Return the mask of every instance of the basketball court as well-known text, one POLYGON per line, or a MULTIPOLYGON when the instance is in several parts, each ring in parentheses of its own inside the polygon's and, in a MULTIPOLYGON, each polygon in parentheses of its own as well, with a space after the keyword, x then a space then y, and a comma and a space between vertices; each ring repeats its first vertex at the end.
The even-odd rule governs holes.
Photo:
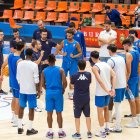
MULTIPOLYGON (((33 127, 39 131, 40 132, 36 135, 32 136, 26 136, 26 133, 28 121, 28 111, 29 110, 25 111, 24 118, 24 122, 25 124, 24 129, 24 133, 20 135, 17 134, 17 127, 12 127, 11 119, 11 115, 10 104, 12 96, 10 92, 7 96, 1 95, 0 102, 0 140, 48 140, 45 136, 47 131, 48 131, 47 120, 47 114, 44 108, 45 103, 44 102, 45 96, 45 92, 38 101, 39 107, 44 109, 43 110, 42 112, 36 112, 35 115, 35 119, 33 125, 33 127)), ((72 136, 75 132, 75 122, 73 112, 73 101, 68 99, 68 89, 67 89, 64 96, 64 101, 63 124, 65 133, 66 132, 67 136, 62 139, 67 140, 73 140, 72 136)), ((126 118, 122 117, 122 122, 123 132, 120 134, 115 133, 111 133, 105 140, 126 140, 124 139, 131 140, 139 140, 140 127, 138 128, 125 128, 124 125, 129 122, 132 118, 126 118)), ((95 80, 93 74, 92 73, 92 83, 90 89, 91 103, 90 101, 91 106, 91 110, 92 128, 93 138, 91 138, 95 140, 104 139, 102 138, 98 138, 95 136, 95 132, 99 130, 99 126, 97 117, 97 113, 96 108, 94 102, 95 82, 95 80)), ((82 113, 81 122, 81 132, 82 138, 83 140, 87 140, 86 134, 87 132, 84 115, 82 113)), ((124 100, 122 104, 122 116, 124 116, 124 114, 129 114, 130 112, 129 105, 127 101, 128 100, 124 100)), ((53 129, 55 133, 54 138, 55 140, 59 139, 57 134, 58 130, 57 122, 55 113, 54 111, 53 129)), ((7 91, 9 91, 8 77, 5 77, 4 80, 3 84, 3 88, 7 91)), ((91 68, 89 63, 87 61, 87 65, 86 70, 91 72, 91 68)), ((57 59, 56 64, 61 67, 61 59, 57 59)), ((110 126, 113 126, 113 123, 110 123, 110 126)))

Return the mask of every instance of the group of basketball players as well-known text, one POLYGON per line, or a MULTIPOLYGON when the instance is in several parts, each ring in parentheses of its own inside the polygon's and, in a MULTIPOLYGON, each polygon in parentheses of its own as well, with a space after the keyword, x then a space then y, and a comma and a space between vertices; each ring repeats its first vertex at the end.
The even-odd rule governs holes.
MULTIPOLYGON (((3 78, 3 71, 7 64, 8 65, 9 71, 9 83, 12 90, 13 96, 12 104, 11 104, 13 116, 12 123, 18 127, 18 134, 24 133, 22 120, 27 101, 28 102, 29 112, 29 122, 28 129, 26 133, 28 135, 33 135, 39 132, 32 127, 32 125, 34 118, 34 110, 37 106, 37 100, 40 96, 42 91, 42 86, 46 91, 46 106, 45 110, 47 111, 47 119, 49 130, 45 136, 51 139, 55 136, 52 129, 53 115, 53 111, 56 110, 57 118, 59 129, 58 135, 60 139, 67 136, 63 129, 63 120, 62 116, 64 100, 63 95, 67 86, 67 81, 66 77, 69 71, 70 78, 69 91, 70 100, 73 98, 76 133, 71 136, 74 138, 79 139, 81 138, 80 129, 80 118, 82 111, 86 117, 87 131, 87 137, 92 138, 91 128, 90 107, 90 85, 92 81, 92 77, 90 72, 85 71, 86 65, 85 54, 86 50, 83 33, 75 29, 75 24, 71 22, 69 28, 66 32, 66 38, 59 44, 54 43, 53 41, 47 39, 47 32, 42 21, 39 21, 38 24, 41 28, 35 33, 39 33, 41 37, 32 41, 32 48, 26 48, 25 53, 25 61, 19 57, 25 48, 25 42, 19 40, 16 44, 14 52, 10 54, 1 67, 1 81, 3 78), (54 56, 60 53, 63 57, 62 62, 62 68, 55 65, 56 58, 54 56), (56 47, 56 53, 51 54, 52 47, 56 47), (46 44, 49 48, 45 48, 46 44)), ((109 44, 109 39, 103 39, 100 35, 100 44, 108 44, 106 47, 110 57, 105 61, 100 59, 99 51, 91 51, 90 58, 91 68, 96 80, 95 103, 97 108, 99 125, 100 125, 100 130, 95 136, 104 138, 111 132, 118 133, 122 133, 121 120, 121 103, 123 100, 125 94, 131 106, 132 121, 125 127, 133 128, 137 128, 140 123, 140 104, 138 87, 139 89, 139 76, 138 72, 139 60, 139 44, 134 46, 134 37, 129 37, 122 42, 125 52, 125 58, 117 54, 117 47, 114 43, 109 44), (112 128, 109 127, 109 112, 108 107, 112 97, 115 108, 115 126, 112 128)), ((106 25, 110 25, 110 22, 105 22, 106 25)), ((111 42, 116 40, 111 38, 111 42)))

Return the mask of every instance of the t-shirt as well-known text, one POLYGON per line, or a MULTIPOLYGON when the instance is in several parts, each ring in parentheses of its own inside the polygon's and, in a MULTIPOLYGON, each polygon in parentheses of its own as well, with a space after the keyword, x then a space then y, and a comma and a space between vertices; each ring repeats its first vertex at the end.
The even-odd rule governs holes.
MULTIPOLYGON (((41 54, 41 52, 40 51, 36 52, 33 50, 32 61, 37 61, 39 58, 41 54)), ((42 69, 41 68, 41 64, 38 64, 39 73, 41 73, 42 69)))
POLYGON ((125 60, 122 56, 116 55, 114 56, 112 56, 107 62, 112 68, 116 74, 116 84, 115 89, 124 88, 126 87, 126 69, 125 60))
POLYGON ((120 19, 120 14, 116 9, 112 9, 110 13, 107 13, 108 18, 112 21, 110 22, 114 22, 116 26, 121 26, 122 24, 121 17, 120 19))
POLYGON ((75 73, 73 76, 72 74, 71 80, 71 84, 75 85, 74 86, 74 98, 73 96, 74 100, 78 101, 77 100, 81 101, 79 100, 89 100, 89 95, 90 91, 89 87, 90 89, 91 77, 91 73, 89 72, 79 72, 75 73))
MULTIPOLYGON (((111 90, 111 76, 110 72, 111 68, 107 63, 103 62, 98 62, 100 63, 96 63, 95 66, 97 66, 99 70, 99 74, 106 87, 110 90, 111 90)), ((96 79, 96 88, 95 95, 98 96, 105 96, 109 94, 107 93, 106 93, 102 87, 100 85, 96 79)))
MULTIPOLYGON (((111 37, 112 38, 116 39, 117 38, 117 34, 116 31, 115 31, 111 29, 108 33, 106 30, 100 32, 99 38, 102 38, 107 40, 107 39, 111 37)), ((110 57, 109 52, 107 48, 107 46, 110 44, 104 44, 106 45, 102 45, 100 49, 99 55, 101 56, 99 57, 110 57)), ((112 43, 114 43, 113 41, 112 43)))
MULTIPOLYGON (((16 49, 16 45, 17 41, 16 43, 16 38, 12 38, 10 41, 10 48, 12 48, 16 49)), ((24 49, 21 53, 20 57, 24 60, 25 58, 24 49)), ((25 42, 25 39, 21 37, 20 36, 19 40, 25 42)))
MULTIPOLYGON (((33 39, 38 40, 42 39, 41 38, 41 34, 42 30, 40 29, 38 29, 34 31, 33 35, 33 39)), ((52 39, 52 34, 48 29, 47 32, 47 39, 52 39)))
POLYGON ((42 59, 43 62, 44 60, 48 59, 48 55, 51 54, 52 47, 56 47, 57 44, 53 41, 52 40, 48 40, 42 41, 40 38, 41 46, 42 44, 42 49, 40 49, 44 51, 44 55, 42 59))
POLYGON ((17 79, 19 83, 20 87, 20 93, 23 94, 36 94, 36 84, 39 83, 39 79, 38 66, 37 64, 29 60, 24 60, 20 62, 19 62, 17 66, 17 79))

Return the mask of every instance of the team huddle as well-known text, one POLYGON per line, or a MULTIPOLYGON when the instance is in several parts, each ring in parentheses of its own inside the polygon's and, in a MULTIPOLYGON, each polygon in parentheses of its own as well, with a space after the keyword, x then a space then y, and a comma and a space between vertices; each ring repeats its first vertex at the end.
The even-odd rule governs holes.
POLYGON ((81 139, 80 128, 80 119, 82 111, 86 119, 87 131, 87 137, 92 138, 90 110, 90 85, 92 82, 92 74, 95 76, 96 83, 95 98, 95 105, 97 108, 98 120, 100 128, 99 132, 94 135, 104 138, 111 133, 122 133, 121 118, 121 104, 125 96, 128 100, 131 108, 132 121, 124 126, 131 128, 137 128, 140 124, 140 111, 139 88, 139 73, 138 73, 140 57, 140 51, 139 42, 136 43, 135 36, 136 32, 131 29, 129 37, 122 42, 125 52, 124 56, 119 55, 117 52, 117 47, 115 44, 117 34, 111 28, 111 21, 105 21, 105 30, 101 32, 98 39, 101 47, 101 51, 91 51, 89 61, 91 65, 92 73, 85 70, 86 68, 86 50, 83 33, 75 29, 75 24, 70 22, 69 28, 66 32, 66 38, 59 45, 52 40, 50 33, 44 28, 42 20, 37 23, 40 27, 43 26, 43 29, 35 31, 31 45, 31 47, 25 49, 25 41, 21 40, 17 41, 13 48, 13 52, 9 54, 9 55, 1 67, 1 81, 3 78, 3 70, 8 64, 9 72, 9 82, 13 97, 11 105, 13 116, 12 120, 13 126, 18 127, 18 134, 23 134, 24 130, 22 121, 25 107, 26 107, 28 101, 29 115, 29 123, 26 135, 33 135, 38 133, 38 131, 32 127, 34 119, 34 111, 37 106, 37 98, 40 98, 42 92, 42 88, 46 90, 45 101, 45 109, 47 112, 48 131, 46 137, 51 139, 55 136, 52 129, 53 117, 53 112, 55 109, 57 116, 57 120, 59 128, 58 134, 59 138, 67 137, 63 129, 63 119, 62 115, 64 104, 63 94, 64 94, 68 84, 66 77, 69 73, 70 80, 68 98, 73 100, 73 109, 75 120, 76 132, 71 136, 77 139, 81 139), (115 124, 113 128, 110 128, 109 123, 112 118, 111 111, 114 105, 115 111, 115 124), (62 67, 56 66, 56 55, 59 54, 63 56, 62 61, 62 67), (56 48, 55 54, 51 54, 52 47, 56 48), (20 56, 24 51, 25 59, 20 56))

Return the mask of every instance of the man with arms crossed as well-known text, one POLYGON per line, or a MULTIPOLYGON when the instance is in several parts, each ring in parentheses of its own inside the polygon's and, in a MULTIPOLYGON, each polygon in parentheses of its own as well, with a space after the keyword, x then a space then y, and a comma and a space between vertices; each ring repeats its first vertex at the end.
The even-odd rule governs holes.
POLYGON ((54 134, 52 130, 52 124, 53 120, 52 116, 53 114, 53 110, 56 110, 58 126, 59 126, 59 130, 58 134, 59 138, 62 138, 66 136, 65 131, 64 133, 62 126, 63 128, 63 121, 62 114, 64 101, 63 100, 63 95, 67 86, 67 83, 64 71, 63 70, 63 69, 57 66, 55 66, 55 62, 56 60, 54 55, 52 54, 51 53, 48 57, 49 66, 47 68, 46 67, 42 73, 41 80, 43 88, 46 89, 46 103, 47 119, 49 130, 45 136, 51 139, 53 138, 54 134))
POLYGON ((26 133, 26 135, 33 135, 38 133, 38 131, 32 128, 32 124, 34 119, 34 109, 37 105, 37 96, 40 97, 39 79, 38 66, 37 64, 31 61, 32 60, 33 50, 30 48, 29 47, 26 51, 26 60, 24 60, 18 63, 17 70, 17 79, 19 83, 20 87, 19 106, 20 104, 18 119, 18 134, 22 134, 23 132, 22 124, 22 120, 24 112, 24 108, 26 107, 26 103, 28 102, 29 108, 29 124, 28 129, 26 133))
POLYGON ((93 51, 90 56, 92 60, 95 64, 92 69, 93 72, 95 76, 96 80, 96 84, 95 99, 95 104, 97 107, 98 116, 98 120, 100 125, 100 132, 95 135, 98 137, 100 137, 105 138, 109 133, 109 113, 108 108, 110 97, 115 95, 115 85, 116 77, 114 72, 110 66, 106 63, 99 60, 99 52, 95 51, 93 51), (104 124, 106 125, 104 128, 104 124))

